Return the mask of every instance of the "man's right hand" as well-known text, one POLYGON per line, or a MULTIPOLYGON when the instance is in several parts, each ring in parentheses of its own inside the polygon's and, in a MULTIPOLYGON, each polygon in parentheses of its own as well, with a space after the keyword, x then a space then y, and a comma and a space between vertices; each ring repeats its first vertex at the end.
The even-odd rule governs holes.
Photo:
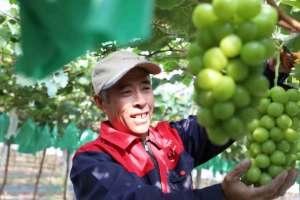
POLYGON ((258 187, 254 187, 245 185, 241 180, 242 175, 247 172, 251 165, 251 160, 245 160, 238 165, 233 171, 226 175, 222 183, 222 186, 226 200, 270 200, 278 197, 284 195, 287 190, 294 184, 297 178, 298 174, 297 170, 289 170, 283 172, 274 179, 267 185, 262 186, 258 187))

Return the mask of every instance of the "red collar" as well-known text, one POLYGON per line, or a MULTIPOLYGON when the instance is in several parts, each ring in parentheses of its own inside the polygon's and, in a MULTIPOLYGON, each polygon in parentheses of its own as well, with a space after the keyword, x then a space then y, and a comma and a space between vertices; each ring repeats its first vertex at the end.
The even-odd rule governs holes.
MULTIPOLYGON (((121 148, 121 149, 125 150, 133 143, 137 140, 140 140, 140 137, 133 135, 132 134, 120 131, 112 127, 109 121, 105 121, 101 123, 100 128, 100 134, 99 134, 101 138, 121 148)), ((161 139, 161 137, 153 127, 149 127, 149 134, 146 139, 150 141, 157 146, 160 150, 163 146, 161 139)))
POLYGON ((99 134, 101 138, 119 147, 124 150, 126 150, 128 146, 135 141, 140 139, 140 138, 129 133, 126 133, 113 128, 109 122, 110 121, 104 121, 106 122, 102 122, 100 126, 100 134, 99 134))

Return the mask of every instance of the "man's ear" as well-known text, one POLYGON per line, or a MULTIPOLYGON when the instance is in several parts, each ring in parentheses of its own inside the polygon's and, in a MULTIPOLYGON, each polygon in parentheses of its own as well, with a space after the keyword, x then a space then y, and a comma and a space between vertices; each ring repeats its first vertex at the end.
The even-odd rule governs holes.
POLYGON ((98 108, 99 108, 103 111, 104 111, 103 102, 103 100, 100 95, 94 95, 93 97, 94 101, 98 108))

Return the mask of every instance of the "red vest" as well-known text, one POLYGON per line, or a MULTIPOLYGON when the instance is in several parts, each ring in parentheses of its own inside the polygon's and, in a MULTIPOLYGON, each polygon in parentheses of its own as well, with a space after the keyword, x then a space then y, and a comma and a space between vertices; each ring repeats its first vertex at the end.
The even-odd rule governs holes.
MULTIPOLYGON (((155 166, 150 157, 143 146, 140 138, 134 135, 116 130, 111 126, 109 122, 102 122, 100 129, 100 136, 95 140, 84 145, 76 152, 75 156, 81 152, 89 151, 104 152, 108 154, 128 171, 142 177, 155 168, 155 166)), ((168 122, 159 122, 156 127, 150 127, 149 134, 145 140, 148 141, 148 145, 156 160, 159 166, 160 177, 163 192, 169 192, 168 183, 168 171, 174 169, 176 166, 180 155, 184 149, 182 141, 176 129, 172 128, 168 122)))

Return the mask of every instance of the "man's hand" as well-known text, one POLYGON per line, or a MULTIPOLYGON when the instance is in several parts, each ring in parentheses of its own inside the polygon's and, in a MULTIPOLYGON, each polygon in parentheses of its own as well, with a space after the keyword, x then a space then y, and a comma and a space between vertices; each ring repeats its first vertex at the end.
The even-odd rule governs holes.
POLYGON ((233 171, 226 175, 222 183, 222 186, 226 200, 268 200, 276 198, 280 196, 284 195, 288 188, 290 188, 295 182, 297 178, 298 174, 296 170, 291 170, 283 172, 274 179, 269 184, 260 187, 256 187, 248 186, 241 182, 241 176, 250 168, 251 164, 251 160, 245 160, 238 165, 233 171))

